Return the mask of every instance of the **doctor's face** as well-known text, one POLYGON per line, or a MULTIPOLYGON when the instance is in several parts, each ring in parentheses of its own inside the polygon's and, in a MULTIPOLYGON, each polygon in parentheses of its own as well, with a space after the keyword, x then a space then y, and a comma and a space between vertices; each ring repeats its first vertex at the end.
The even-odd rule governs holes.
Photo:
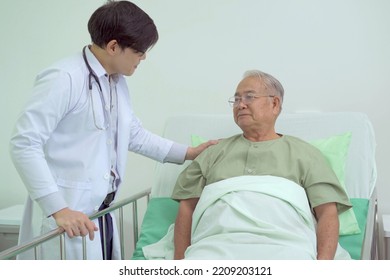
POLYGON ((118 73, 126 76, 130 76, 134 73, 140 62, 146 58, 146 54, 142 52, 139 52, 133 49, 128 47, 121 50, 114 58, 114 62, 116 73, 118 73))

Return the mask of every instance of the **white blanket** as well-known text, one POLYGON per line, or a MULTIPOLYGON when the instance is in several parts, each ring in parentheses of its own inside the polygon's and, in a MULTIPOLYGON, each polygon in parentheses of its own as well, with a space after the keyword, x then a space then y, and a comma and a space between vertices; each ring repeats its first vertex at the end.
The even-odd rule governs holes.
MULTIPOLYGON (((193 215, 191 246, 186 250, 185 259, 266 259, 270 260, 295 259, 316 259, 316 239, 315 226, 304 189, 292 181, 283 178, 271 176, 241 176, 222 181, 206 186, 198 203, 193 215)), ((143 251, 146 259, 173 259, 173 224, 165 237, 158 242, 144 247, 143 251)), ((350 259, 349 254, 339 246, 336 259, 350 259)))

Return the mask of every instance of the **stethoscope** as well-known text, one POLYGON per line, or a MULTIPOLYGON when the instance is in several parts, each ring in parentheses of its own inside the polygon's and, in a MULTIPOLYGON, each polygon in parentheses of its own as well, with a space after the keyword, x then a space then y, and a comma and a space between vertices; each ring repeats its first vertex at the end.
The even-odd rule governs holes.
POLYGON ((83 49, 82 53, 84 61, 87 67, 89 72, 88 76, 88 80, 89 94, 91 98, 92 107, 92 111, 94 122, 95 127, 99 130, 106 130, 109 126, 109 122, 110 118, 103 95, 101 84, 100 85, 99 79, 92 69, 87 59, 85 50, 87 46, 86 45, 83 49), (104 113, 104 122, 103 126, 98 125, 96 119, 94 104, 94 99, 92 91, 92 79, 94 79, 97 84, 103 111, 104 113))

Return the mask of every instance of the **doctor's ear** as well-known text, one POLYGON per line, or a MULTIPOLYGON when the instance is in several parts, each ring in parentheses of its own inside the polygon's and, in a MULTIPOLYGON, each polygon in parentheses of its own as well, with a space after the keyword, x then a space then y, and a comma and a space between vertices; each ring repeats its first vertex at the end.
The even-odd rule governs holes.
POLYGON ((121 51, 121 48, 118 43, 116 39, 109 41, 106 46, 106 51, 109 53, 107 54, 113 55, 119 51, 121 51))

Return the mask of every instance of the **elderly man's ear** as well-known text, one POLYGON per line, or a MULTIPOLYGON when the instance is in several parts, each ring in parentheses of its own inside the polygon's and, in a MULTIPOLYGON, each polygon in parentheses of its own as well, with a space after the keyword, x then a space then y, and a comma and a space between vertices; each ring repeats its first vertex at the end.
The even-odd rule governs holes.
POLYGON ((274 96, 272 102, 275 113, 278 115, 281 113, 282 108, 281 97, 277 96, 274 96))

